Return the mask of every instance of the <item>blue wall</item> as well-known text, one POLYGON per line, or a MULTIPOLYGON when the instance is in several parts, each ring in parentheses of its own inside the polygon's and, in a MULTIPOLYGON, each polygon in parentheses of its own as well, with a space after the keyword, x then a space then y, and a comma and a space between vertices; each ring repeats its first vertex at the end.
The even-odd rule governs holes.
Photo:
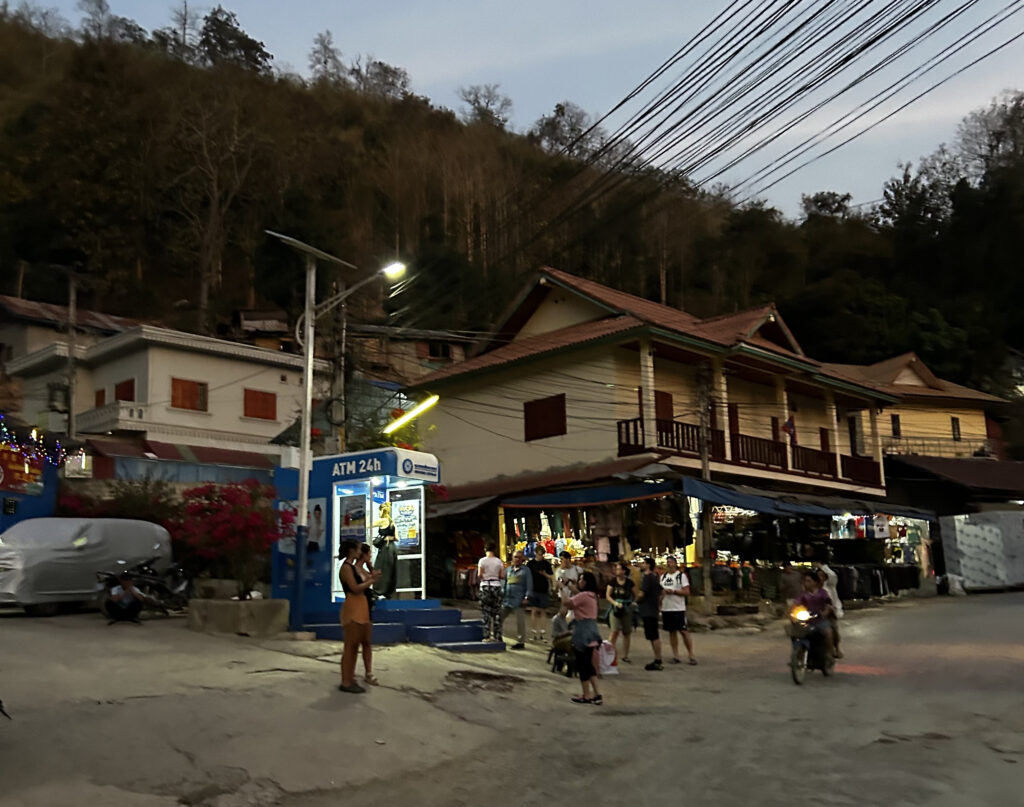
POLYGON ((20 521, 31 518, 54 516, 55 511, 59 476, 57 468, 46 462, 43 472, 43 491, 40 496, 15 493, 7 491, 0 491, 0 499, 7 500, 13 499, 16 503, 16 513, 12 515, 5 515, 0 510, 0 533, 20 521))

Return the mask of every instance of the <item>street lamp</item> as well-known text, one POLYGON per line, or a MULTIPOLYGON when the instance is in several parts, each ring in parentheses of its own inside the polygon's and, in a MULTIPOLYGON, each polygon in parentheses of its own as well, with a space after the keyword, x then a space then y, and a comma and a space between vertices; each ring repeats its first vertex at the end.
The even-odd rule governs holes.
POLYGON ((316 263, 319 259, 352 269, 358 267, 296 239, 267 229, 268 234, 305 255, 306 280, 304 312, 296 327, 296 338, 303 347, 304 369, 304 386, 300 422, 300 456, 299 460, 298 513, 295 541, 296 576, 292 605, 289 616, 290 630, 301 631, 308 528, 309 476, 311 468, 310 440, 314 353, 315 320, 340 304, 360 288, 381 275, 395 280, 405 272, 405 265, 398 262, 392 263, 380 270, 369 275, 351 287, 340 291, 318 305, 315 300, 316 280, 316 263))

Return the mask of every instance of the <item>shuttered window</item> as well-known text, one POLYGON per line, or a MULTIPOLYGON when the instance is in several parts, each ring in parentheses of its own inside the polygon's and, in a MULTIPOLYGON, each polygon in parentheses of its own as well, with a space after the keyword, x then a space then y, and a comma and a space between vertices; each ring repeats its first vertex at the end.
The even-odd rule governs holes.
POLYGON ((524 402, 524 441, 531 441, 566 434, 566 397, 564 393, 555 396, 524 402))
POLYGON ((244 417, 272 420, 277 420, 276 409, 276 394, 257 390, 244 389, 244 417))
POLYGON ((961 441, 962 438, 960 418, 956 417, 951 417, 951 421, 952 437, 954 441, 961 441))
POLYGON ((106 402, 106 398, 105 389, 97 389, 94 394, 94 406, 97 408, 104 406, 106 402))
POLYGON ((891 414, 891 435, 895 438, 901 438, 902 434, 900 415, 896 414, 891 414))
POLYGON ((114 397, 115 401, 122 401, 135 402, 135 379, 129 379, 116 384, 114 390, 114 397))
POLYGON ((208 383, 172 378, 172 408, 183 409, 197 411, 208 411, 208 383))

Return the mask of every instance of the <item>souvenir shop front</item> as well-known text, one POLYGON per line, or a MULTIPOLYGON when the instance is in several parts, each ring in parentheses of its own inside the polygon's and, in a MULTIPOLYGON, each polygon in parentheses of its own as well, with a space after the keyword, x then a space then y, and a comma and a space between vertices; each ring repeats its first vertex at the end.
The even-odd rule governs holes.
POLYGON ((935 515, 909 508, 897 508, 900 513, 877 512, 892 505, 830 497, 786 495, 686 479, 683 486, 690 497, 689 511, 697 513, 706 501, 711 506, 714 524, 712 585, 717 594, 733 591, 745 599, 779 599, 782 595, 783 567, 788 563, 798 570, 816 561, 827 561, 838 577, 838 594, 843 601, 883 596, 920 588, 923 578, 933 574, 930 558, 930 521, 935 515))
POLYGON ((499 510, 500 552, 507 561, 517 549, 532 557, 537 545, 542 545, 549 554, 559 555, 563 551, 569 551, 577 562, 594 565, 599 569, 622 558, 630 559, 650 555, 663 561, 666 555, 687 553, 693 561, 693 526, 687 510, 686 499, 678 492, 678 481, 651 481, 578 489, 508 498, 502 501, 499 510))

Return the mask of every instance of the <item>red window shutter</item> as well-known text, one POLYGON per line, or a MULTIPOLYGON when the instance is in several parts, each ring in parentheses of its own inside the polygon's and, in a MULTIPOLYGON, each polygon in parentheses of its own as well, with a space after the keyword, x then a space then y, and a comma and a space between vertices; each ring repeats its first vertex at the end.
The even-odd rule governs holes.
POLYGON ((276 394, 256 390, 244 389, 244 416, 252 418, 276 420, 276 394))
POLYGON ((208 401, 208 385, 204 382, 199 382, 188 380, 172 378, 172 398, 171 407, 196 411, 207 411, 208 401))
POLYGON ((105 389, 100 389, 95 391, 94 396, 94 406, 97 408, 104 406, 106 402, 105 397, 105 389))
POLYGON ((524 440, 529 441, 566 434, 567 430, 566 411, 566 394, 557 395, 524 403, 524 440))
POLYGON ((115 401, 124 401, 131 402, 135 401, 135 379, 130 379, 121 382, 115 385, 114 394, 115 401))
POLYGON ((416 345, 417 357, 420 359, 428 359, 430 351, 429 350, 429 342, 417 342, 416 345))

